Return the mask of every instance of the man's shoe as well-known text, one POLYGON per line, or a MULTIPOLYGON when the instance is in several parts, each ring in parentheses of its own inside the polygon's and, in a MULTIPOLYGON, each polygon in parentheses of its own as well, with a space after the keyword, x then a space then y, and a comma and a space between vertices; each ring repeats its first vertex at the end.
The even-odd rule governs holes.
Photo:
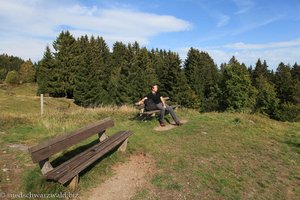
POLYGON ((179 126, 184 125, 179 121, 175 122, 176 127, 177 126, 179 126))
POLYGON ((165 127, 165 124, 162 122, 160 122, 160 126, 163 127, 165 127))

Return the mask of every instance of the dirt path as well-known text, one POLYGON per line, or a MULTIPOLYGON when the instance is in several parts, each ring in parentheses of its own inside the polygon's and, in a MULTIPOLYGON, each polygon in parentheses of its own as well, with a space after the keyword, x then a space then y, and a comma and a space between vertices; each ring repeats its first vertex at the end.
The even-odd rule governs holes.
POLYGON ((152 158, 144 154, 138 154, 140 155, 135 155, 130 158, 130 161, 126 162, 114 167, 115 175, 96 188, 89 191, 90 196, 84 198, 86 199, 93 200, 116 200, 114 199, 123 200, 127 200, 134 196, 137 191, 147 185, 147 181, 148 175, 153 174, 154 166, 154 162, 152 158))
MULTIPOLYGON (((158 126, 153 129, 156 131, 166 131, 177 127, 179 126, 177 126, 173 123, 169 124, 166 124, 166 126, 162 127, 158 125, 158 126)), ((184 124, 188 122, 187 120, 181 120, 181 123, 184 124)))

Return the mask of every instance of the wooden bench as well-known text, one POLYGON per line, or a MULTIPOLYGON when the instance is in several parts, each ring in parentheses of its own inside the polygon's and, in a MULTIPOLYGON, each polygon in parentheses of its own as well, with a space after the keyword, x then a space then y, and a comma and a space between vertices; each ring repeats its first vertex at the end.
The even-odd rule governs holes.
MULTIPOLYGON (((136 107, 139 111, 139 113, 136 118, 140 120, 144 120, 148 119, 152 117, 158 116, 160 114, 161 110, 157 109, 157 110, 146 111, 145 109, 145 105, 137 105, 136 107)), ((178 106, 178 105, 170 105, 170 108, 171 106, 174 110, 179 107, 178 106)), ((165 102, 168 102, 169 101, 169 97, 164 97, 165 102)), ((166 113, 167 114, 168 114, 167 110, 166 113)))
POLYGON ((75 131, 62 135, 58 136, 38 145, 30 147, 28 150, 34 163, 38 162, 42 172, 43 176, 48 180, 52 180, 57 181, 62 184, 68 183, 69 187, 73 190, 78 185, 79 177, 79 173, 85 169, 96 161, 103 156, 112 150, 117 148, 121 151, 125 151, 127 144, 128 138, 132 133, 129 131, 121 131, 109 137, 106 136, 105 132, 107 128, 115 126, 113 120, 109 118, 101 120, 75 131), (68 160, 57 166, 53 167, 49 160, 50 156, 65 150, 70 147, 96 134, 98 134, 98 138, 96 144, 92 146, 68 160))

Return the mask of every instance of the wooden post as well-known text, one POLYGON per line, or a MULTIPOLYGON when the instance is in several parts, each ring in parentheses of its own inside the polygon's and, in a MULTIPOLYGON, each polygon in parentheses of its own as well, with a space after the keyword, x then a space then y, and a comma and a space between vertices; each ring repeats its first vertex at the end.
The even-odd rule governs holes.
POLYGON ((128 139, 128 137, 121 145, 118 149, 118 151, 125 152, 127 147, 128 139))
POLYGON ((78 185, 79 181, 79 175, 77 174, 76 176, 72 178, 68 185, 68 188, 72 191, 74 191, 78 185))
POLYGON ((43 115, 44 111, 44 101, 43 94, 41 94, 41 115, 43 115))
POLYGON ((102 142, 109 137, 105 134, 105 130, 103 131, 99 133, 98 132, 99 141, 102 142))
POLYGON ((49 161, 48 157, 47 159, 40 161, 39 160, 39 165, 41 169, 43 175, 44 175, 48 172, 52 170, 53 168, 49 161))

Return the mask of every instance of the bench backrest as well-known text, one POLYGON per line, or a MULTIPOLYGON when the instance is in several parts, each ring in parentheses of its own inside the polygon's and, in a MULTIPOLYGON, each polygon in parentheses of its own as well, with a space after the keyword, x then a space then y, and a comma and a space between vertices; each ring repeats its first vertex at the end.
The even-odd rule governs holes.
POLYGON ((114 126, 114 121, 110 118, 106 118, 102 120, 100 120, 92 124, 75 131, 69 132, 69 133, 58 136, 43 143, 30 147, 28 150, 31 155, 32 160, 36 163, 37 162, 44 160, 50 157, 50 156, 62 151, 84 140, 88 138, 93 135, 103 132, 108 128, 114 126))

